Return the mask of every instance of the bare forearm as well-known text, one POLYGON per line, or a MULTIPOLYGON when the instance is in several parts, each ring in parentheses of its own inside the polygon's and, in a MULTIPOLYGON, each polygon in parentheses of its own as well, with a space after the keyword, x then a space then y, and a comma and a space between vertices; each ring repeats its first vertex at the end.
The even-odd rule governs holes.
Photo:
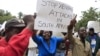
POLYGON ((77 14, 70 22, 69 26, 68 24, 68 30, 67 28, 68 32, 68 38, 73 45, 75 41, 75 39, 73 37, 72 30, 73 32, 73 27, 75 26, 77 14))
POLYGON ((75 40, 74 40, 72 31, 74 30, 68 30, 68 37, 69 41, 73 44, 75 40))

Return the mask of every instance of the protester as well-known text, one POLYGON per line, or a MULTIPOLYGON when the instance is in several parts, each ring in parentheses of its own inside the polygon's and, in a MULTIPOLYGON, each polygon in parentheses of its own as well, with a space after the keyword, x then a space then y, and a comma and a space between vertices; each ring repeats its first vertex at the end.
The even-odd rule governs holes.
MULTIPOLYGON (((57 46, 56 52, 55 56, 65 56, 66 49, 65 48, 65 42, 61 42, 63 43, 59 43, 57 46)), ((53 36, 60 37, 64 37, 63 32, 53 32, 53 36)), ((66 33, 65 34, 66 36, 66 33)))
POLYGON ((96 34, 94 28, 89 28, 89 33, 87 38, 85 39, 90 43, 92 51, 92 56, 96 56, 97 53, 100 48, 100 39, 97 33, 96 34))
POLYGON ((42 30, 39 35, 33 36, 33 40, 37 43, 37 45, 39 52, 39 56, 55 56, 56 51, 57 47, 57 43, 58 44, 62 42, 66 41, 67 37, 67 36, 66 34, 64 38, 62 37, 60 37, 52 36, 52 31, 46 31, 42 30))
POLYGON ((33 37, 33 40, 37 43, 39 54, 38 52, 39 56, 55 56, 57 44, 63 41, 63 39, 59 37, 58 38, 54 37, 52 37, 52 32, 50 31, 40 31, 40 34, 33 37))
POLYGON ((65 43, 66 48, 66 52, 65 56, 69 55, 68 54, 69 49, 70 51, 70 45, 71 45, 69 40, 67 39, 65 43))
POLYGON ((66 50, 65 48, 65 44, 66 43, 62 42, 57 45, 56 54, 55 56, 65 56, 66 52, 65 54, 66 50))
POLYGON ((86 29, 83 27, 80 28, 78 32, 78 34, 80 38, 81 39, 77 38, 74 38, 72 34, 73 28, 75 26, 76 20, 76 15, 75 18, 71 21, 69 26, 68 27, 68 38, 70 42, 72 45, 72 56, 93 56, 91 54, 91 50, 90 45, 85 39, 85 38, 87 34, 86 33, 86 29))
POLYGON ((35 33, 34 28, 33 30, 34 24, 34 16, 30 15, 26 15, 23 19, 25 23, 25 24, 24 25, 23 21, 17 20, 19 19, 12 19, 7 22, 5 28, 5 38, 2 38, 0 41, 0 56, 23 56, 24 53, 28 46, 28 44, 30 36, 31 36, 33 35, 31 34, 36 35, 32 33, 35 33), (26 28, 25 25, 26 24, 26 28))

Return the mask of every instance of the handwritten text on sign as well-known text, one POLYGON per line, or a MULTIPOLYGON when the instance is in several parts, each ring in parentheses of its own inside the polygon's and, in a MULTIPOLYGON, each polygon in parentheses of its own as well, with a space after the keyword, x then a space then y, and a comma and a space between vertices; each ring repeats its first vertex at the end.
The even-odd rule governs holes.
POLYGON ((67 26, 72 18, 73 12, 72 6, 71 8, 69 5, 68 5, 61 2, 56 1, 52 0, 38 0, 37 3, 37 17, 35 21, 35 29, 42 30, 48 30, 55 31, 66 32, 67 30, 67 26))

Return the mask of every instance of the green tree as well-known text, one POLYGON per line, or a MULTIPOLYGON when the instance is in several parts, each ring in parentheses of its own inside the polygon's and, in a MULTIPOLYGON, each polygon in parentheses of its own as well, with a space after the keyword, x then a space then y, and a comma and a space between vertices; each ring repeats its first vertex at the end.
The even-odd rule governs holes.
POLYGON ((88 22, 88 21, 93 20, 94 21, 98 20, 98 19, 100 16, 100 12, 96 10, 98 9, 96 8, 90 7, 90 9, 86 11, 82 11, 81 21, 80 19, 76 25, 75 29, 76 31, 81 27, 86 27, 88 22))
POLYGON ((6 10, 5 16, 11 16, 11 13, 7 11, 6 10))
POLYGON ((22 11, 21 13, 20 11, 18 14, 19 19, 21 19, 23 15, 22 11))
POLYGON ((4 16, 4 10, 0 9, 0 16, 4 16))
POLYGON ((15 18, 15 16, 12 16, 12 14, 10 12, 2 10, 1 8, 0 11, 0 24, 3 23, 3 22, 8 20, 12 18, 15 18))

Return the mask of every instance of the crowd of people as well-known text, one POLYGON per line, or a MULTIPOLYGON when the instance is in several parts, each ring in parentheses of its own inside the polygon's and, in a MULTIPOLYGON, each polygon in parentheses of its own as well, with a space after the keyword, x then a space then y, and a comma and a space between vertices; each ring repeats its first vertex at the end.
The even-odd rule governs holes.
POLYGON ((94 28, 90 28, 89 31, 90 32, 87 32, 85 27, 79 27, 81 28, 77 31, 78 33, 78 37, 73 36, 73 29, 76 23, 76 17, 78 16, 76 16, 71 20, 69 26, 68 24, 67 33, 62 32, 62 33, 64 37, 53 36, 53 32, 51 31, 40 30, 39 34, 37 34, 37 30, 34 29, 34 22, 36 17, 36 13, 35 15, 27 15, 22 18, 24 19, 18 19, 16 18, 8 20, 5 26, 5 29, 1 31, 0 32, 0 56, 23 56, 26 51, 28 47, 30 37, 31 39, 32 37, 32 39, 37 45, 38 52, 38 56, 100 56, 100 37, 97 33, 96 35, 94 28))

